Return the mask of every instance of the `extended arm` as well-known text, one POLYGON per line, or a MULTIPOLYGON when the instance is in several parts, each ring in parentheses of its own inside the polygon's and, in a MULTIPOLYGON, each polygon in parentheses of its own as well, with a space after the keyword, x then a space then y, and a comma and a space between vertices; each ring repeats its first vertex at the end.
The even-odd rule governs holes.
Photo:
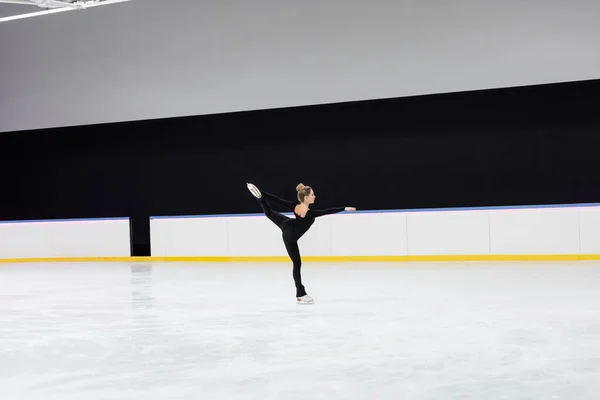
POLYGON ((341 212, 345 211, 345 207, 332 207, 334 208, 320 209, 310 209, 311 215, 315 217, 314 218, 341 212))
POLYGON ((262 194, 265 199, 274 201, 287 208, 293 211, 295 207, 298 203, 282 199, 274 195, 264 191, 262 191, 262 194))

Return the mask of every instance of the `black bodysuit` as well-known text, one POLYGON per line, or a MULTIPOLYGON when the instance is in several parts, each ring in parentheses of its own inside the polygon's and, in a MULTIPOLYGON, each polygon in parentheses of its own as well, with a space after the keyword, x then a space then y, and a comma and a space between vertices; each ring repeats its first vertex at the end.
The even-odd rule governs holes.
POLYGON ((293 263, 293 276, 298 297, 306 295, 305 287, 302 285, 300 269, 301 269, 301 258, 297 242, 308 230, 312 225, 317 217, 341 212, 345 210, 345 207, 337 207, 320 210, 316 209, 309 209, 304 218, 295 213, 295 207, 298 203, 285 200, 267 192, 262 191, 262 197, 259 202, 266 216, 282 230, 282 237, 287 251, 293 263), (278 203, 294 212, 295 218, 290 218, 279 213, 271 209, 267 199, 278 203))

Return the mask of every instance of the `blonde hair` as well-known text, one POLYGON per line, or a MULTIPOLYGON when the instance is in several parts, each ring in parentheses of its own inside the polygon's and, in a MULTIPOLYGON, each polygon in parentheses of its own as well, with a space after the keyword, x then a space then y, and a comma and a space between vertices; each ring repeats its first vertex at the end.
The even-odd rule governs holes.
POLYGON ((304 198, 310 194, 312 190, 313 189, 309 186, 305 186, 303 183, 299 183, 296 187, 298 200, 303 203, 304 198))

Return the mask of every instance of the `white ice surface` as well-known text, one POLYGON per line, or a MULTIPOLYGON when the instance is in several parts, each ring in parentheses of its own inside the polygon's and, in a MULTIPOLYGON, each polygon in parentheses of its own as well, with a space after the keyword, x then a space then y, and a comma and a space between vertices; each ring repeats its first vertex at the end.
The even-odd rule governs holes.
POLYGON ((302 277, 315 305, 296 305, 290 264, 114 264, 0 264, 0 397, 4 400, 196 399, 217 400, 243 399, 364 400, 460 399, 464 400, 541 399, 596 400, 600 398, 600 262, 522 263, 304 264, 302 277))

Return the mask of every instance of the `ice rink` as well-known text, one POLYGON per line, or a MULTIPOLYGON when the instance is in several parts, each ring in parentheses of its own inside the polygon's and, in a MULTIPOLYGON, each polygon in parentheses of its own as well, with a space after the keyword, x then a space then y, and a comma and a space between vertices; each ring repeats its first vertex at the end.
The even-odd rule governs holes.
POLYGON ((596 400, 600 398, 600 262, 474 263, 370 263, 340 264, 304 263, 303 277, 308 293, 315 298, 315 305, 296 305, 290 263, 257 264, 251 263, 100 263, 0 264, 0 398, 7 400, 118 400, 237 399, 368 400, 459 399, 463 400, 534 399, 596 400))

